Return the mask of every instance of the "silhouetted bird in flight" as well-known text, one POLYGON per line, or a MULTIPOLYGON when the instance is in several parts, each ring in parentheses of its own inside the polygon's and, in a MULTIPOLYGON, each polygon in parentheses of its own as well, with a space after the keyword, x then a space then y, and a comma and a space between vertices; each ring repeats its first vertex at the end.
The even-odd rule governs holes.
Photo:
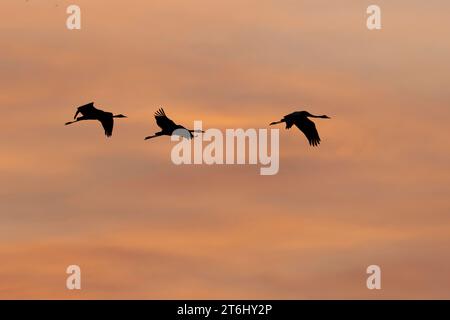
POLYGON ((311 146, 318 146, 321 140, 315 125, 312 121, 308 119, 308 117, 315 118, 319 118, 330 119, 328 116, 324 115, 319 116, 313 115, 306 111, 298 111, 287 115, 279 121, 273 122, 269 125, 273 125, 285 122, 286 124, 286 129, 290 129, 295 124, 304 134, 308 140, 311 146))
POLYGON ((111 137, 113 129, 114 123, 114 118, 125 118, 127 117, 121 114, 117 115, 113 115, 113 113, 103 111, 98 109, 94 107, 94 102, 78 107, 76 113, 74 117, 75 121, 67 122, 64 124, 66 125, 85 120, 96 120, 100 121, 105 131, 105 135, 108 137, 111 137), (77 118, 77 116, 80 112, 83 115, 77 118))
POLYGON ((192 133, 195 132, 205 132, 200 130, 188 130, 183 126, 177 124, 167 117, 163 109, 161 108, 154 114, 156 121, 157 125, 162 129, 160 132, 156 132, 153 136, 148 136, 144 139, 146 140, 165 135, 171 136, 173 134, 184 137, 190 139, 194 137, 192 133))

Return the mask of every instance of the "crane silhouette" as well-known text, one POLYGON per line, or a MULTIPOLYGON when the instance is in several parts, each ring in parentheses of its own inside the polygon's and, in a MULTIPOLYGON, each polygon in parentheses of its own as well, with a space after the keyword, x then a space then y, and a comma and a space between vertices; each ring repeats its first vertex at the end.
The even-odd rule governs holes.
POLYGON ((145 140, 151 139, 157 137, 165 135, 171 136, 172 134, 182 136, 188 139, 190 139, 194 137, 192 133, 195 132, 200 132, 205 133, 201 130, 187 130, 184 126, 176 124, 176 123, 167 117, 163 109, 161 108, 154 114, 156 121, 157 125, 162 129, 160 132, 156 132, 154 135, 145 137, 145 140))
POLYGON ((306 111, 299 111, 291 113, 285 116, 279 121, 273 122, 269 125, 273 125, 285 122, 286 124, 286 129, 290 129, 294 125, 303 132, 311 146, 318 146, 321 140, 315 125, 313 121, 312 121, 307 117, 314 118, 319 118, 330 119, 330 117, 323 115, 319 116, 313 115, 306 111))
POLYGON ((113 115, 113 113, 100 110, 94 107, 94 101, 85 105, 78 107, 74 117, 75 121, 67 122, 64 124, 67 125, 81 121, 86 120, 98 120, 102 125, 104 129, 106 137, 111 137, 113 129, 114 123, 114 118, 128 118, 121 114, 113 115), (80 113, 83 115, 79 117, 76 116, 80 113))

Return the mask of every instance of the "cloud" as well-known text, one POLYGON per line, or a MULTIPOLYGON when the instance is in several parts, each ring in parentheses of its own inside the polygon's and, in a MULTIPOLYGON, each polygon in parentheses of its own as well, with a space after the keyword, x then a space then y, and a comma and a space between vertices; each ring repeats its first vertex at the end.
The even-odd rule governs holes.
POLYGON ((382 2, 383 31, 371 34, 365 27, 364 2, 344 7, 327 1, 278 3, 266 1, 208 3, 204 1, 135 2, 133 6, 123 2, 107 3, 80 0, 83 20, 80 33, 65 29, 65 13, 42 2, 24 3, 9 0, 1 4, 3 44, 0 79, 0 94, 2 139, 0 143, 0 255, 5 263, 0 268, 0 298, 446 298, 447 275, 437 267, 448 265, 448 159, 448 95, 441 85, 448 82, 447 59, 450 47, 442 39, 448 23, 443 17, 445 1, 439 7, 417 1, 382 2), (263 178, 256 166, 175 166, 170 160, 171 141, 166 137, 144 142, 143 137, 159 130, 152 115, 160 105, 176 121, 190 127, 194 120, 202 120, 204 128, 267 128, 269 123, 297 109, 332 116, 331 120, 315 121, 323 141, 320 148, 310 148, 299 130, 280 127, 280 174, 263 178), (63 124, 72 118, 76 107, 91 100, 104 109, 130 116, 116 122, 113 139, 106 139, 98 123, 81 123, 66 128, 63 124), (80 294, 65 290, 65 267, 75 263, 83 268, 83 289, 80 294), (370 264, 379 264, 383 271, 383 291, 374 293, 365 289, 365 268, 370 264))

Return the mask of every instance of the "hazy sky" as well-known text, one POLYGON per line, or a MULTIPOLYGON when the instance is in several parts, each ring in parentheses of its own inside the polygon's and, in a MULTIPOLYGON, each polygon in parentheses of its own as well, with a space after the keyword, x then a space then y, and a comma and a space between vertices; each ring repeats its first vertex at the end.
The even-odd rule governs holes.
POLYGON ((450 116, 450 44, 448 40, 450 2, 442 0, 347 1, 299 0, 207 1, 203 0, 117 1, 1 0, 0 123, 0 298, 289 298, 450 298, 450 149, 448 120, 450 116), (206 128, 267 128, 269 123, 297 109, 332 116, 331 120, 316 120, 323 142, 319 148, 310 148, 299 130, 280 130, 280 172, 274 176, 260 176, 258 166, 175 166, 169 158, 173 144, 168 136, 144 142, 143 138, 158 130, 152 115, 161 106, 177 121, 191 127, 194 120, 202 120, 206 128), (66 128, 78 105, 93 101, 104 110, 129 115, 128 119, 117 119, 113 138, 107 139, 98 123, 80 123, 66 128), (82 291, 74 292, 66 290, 66 267, 72 263, 82 267, 82 291), (376 3, 382 8, 382 31, 369 31, 366 27, 366 7, 376 3), (66 27, 66 7, 73 2, 81 7, 82 30, 70 32, 66 27), (373 263, 382 267, 382 291, 366 289, 366 268, 373 263))

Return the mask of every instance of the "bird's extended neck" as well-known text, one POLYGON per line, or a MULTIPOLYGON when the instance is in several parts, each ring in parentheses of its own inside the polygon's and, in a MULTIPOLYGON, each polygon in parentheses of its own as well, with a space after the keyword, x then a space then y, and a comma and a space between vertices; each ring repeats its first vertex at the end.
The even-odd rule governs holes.
POLYGON ((309 114, 308 117, 318 118, 329 119, 331 118, 326 115, 315 115, 309 114))

